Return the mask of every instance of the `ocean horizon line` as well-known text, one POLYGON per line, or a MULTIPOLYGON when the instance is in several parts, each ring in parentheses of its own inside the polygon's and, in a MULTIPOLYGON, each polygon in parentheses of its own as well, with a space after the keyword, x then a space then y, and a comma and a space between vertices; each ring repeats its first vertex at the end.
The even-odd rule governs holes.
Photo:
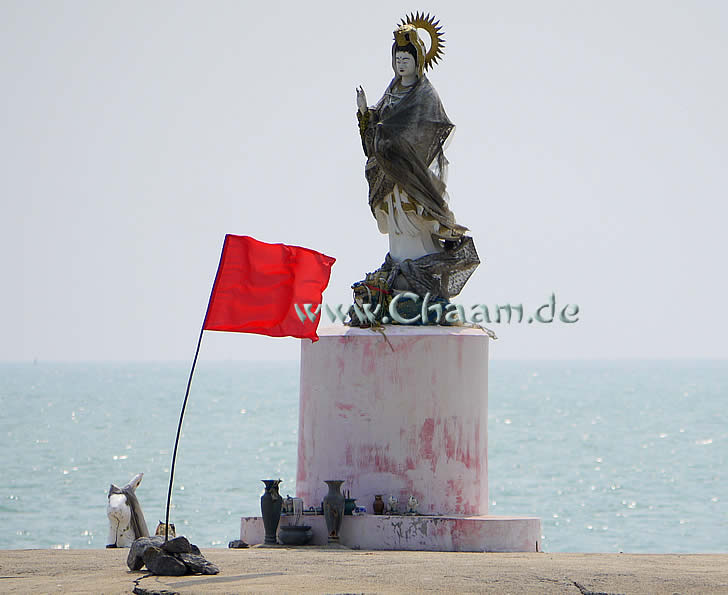
MULTIPOLYGON (((508 357, 498 357, 491 354, 488 359, 489 362, 531 362, 535 363, 548 362, 573 362, 577 363, 592 362, 708 362, 724 363, 728 361, 728 357, 712 356, 647 356, 631 357, 627 356, 571 357, 526 357, 522 358, 508 357)), ((149 359, 130 359, 126 358, 100 359, 45 359, 41 358, 27 359, 8 359, 0 360, 0 364, 128 364, 189 364, 192 360, 192 356, 188 359, 171 358, 149 359)), ((286 363, 300 362, 299 358, 201 358, 198 363, 286 363)))

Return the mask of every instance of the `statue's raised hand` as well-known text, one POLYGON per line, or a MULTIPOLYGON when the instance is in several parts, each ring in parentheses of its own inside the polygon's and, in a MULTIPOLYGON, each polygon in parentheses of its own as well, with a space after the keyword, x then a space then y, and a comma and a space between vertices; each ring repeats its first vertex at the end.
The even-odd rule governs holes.
POLYGON ((357 105, 359 110, 363 115, 367 111, 368 107, 366 95, 362 87, 360 86, 356 88, 357 100, 357 105))

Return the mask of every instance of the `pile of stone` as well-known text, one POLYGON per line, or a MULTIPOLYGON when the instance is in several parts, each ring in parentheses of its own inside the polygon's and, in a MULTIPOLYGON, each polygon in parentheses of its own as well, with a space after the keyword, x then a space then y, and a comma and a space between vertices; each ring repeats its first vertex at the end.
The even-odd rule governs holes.
POLYGON ((219 574, 219 568, 204 557, 197 546, 190 543, 183 535, 165 542, 163 536, 141 537, 133 541, 127 560, 128 567, 134 571, 141 570, 144 565, 152 574, 167 576, 181 576, 187 574, 219 574))

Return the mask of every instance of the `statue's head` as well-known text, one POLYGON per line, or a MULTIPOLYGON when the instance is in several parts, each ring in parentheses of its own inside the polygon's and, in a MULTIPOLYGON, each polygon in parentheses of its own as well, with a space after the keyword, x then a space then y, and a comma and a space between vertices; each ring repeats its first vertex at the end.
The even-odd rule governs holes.
POLYGON ((394 66, 395 72, 398 76, 403 77, 415 74, 416 76, 418 73, 417 53, 415 48, 411 43, 406 46, 402 47, 397 47, 394 56, 394 66))
POLYGON ((397 54, 401 52, 407 52, 414 57, 417 77, 421 77, 425 71, 429 69, 441 59, 443 52, 444 42, 442 29, 435 17, 428 14, 418 12, 417 14, 412 14, 402 19, 401 23, 394 32, 394 43, 392 49, 392 65, 396 76, 401 76, 398 71, 396 60, 397 54), (428 51, 418 32, 423 31, 427 33, 430 39, 428 51))
POLYGON ((409 24, 405 24, 398 27, 394 34, 395 41, 392 48, 392 65, 396 76, 400 77, 407 74, 415 74, 420 78, 424 71, 426 51, 424 44, 418 36, 417 28, 409 24), (403 68, 407 71, 402 73, 403 68))

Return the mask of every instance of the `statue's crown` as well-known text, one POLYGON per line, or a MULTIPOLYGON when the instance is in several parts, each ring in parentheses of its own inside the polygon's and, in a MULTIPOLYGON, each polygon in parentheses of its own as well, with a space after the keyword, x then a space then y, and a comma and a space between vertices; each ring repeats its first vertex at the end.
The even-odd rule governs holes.
POLYGON ((419 39, 416 27, 409 24, 405 24, 399 26, 394 32, 395 40, 398 46, 402 47, 411 43, 416 46, 419 39))

